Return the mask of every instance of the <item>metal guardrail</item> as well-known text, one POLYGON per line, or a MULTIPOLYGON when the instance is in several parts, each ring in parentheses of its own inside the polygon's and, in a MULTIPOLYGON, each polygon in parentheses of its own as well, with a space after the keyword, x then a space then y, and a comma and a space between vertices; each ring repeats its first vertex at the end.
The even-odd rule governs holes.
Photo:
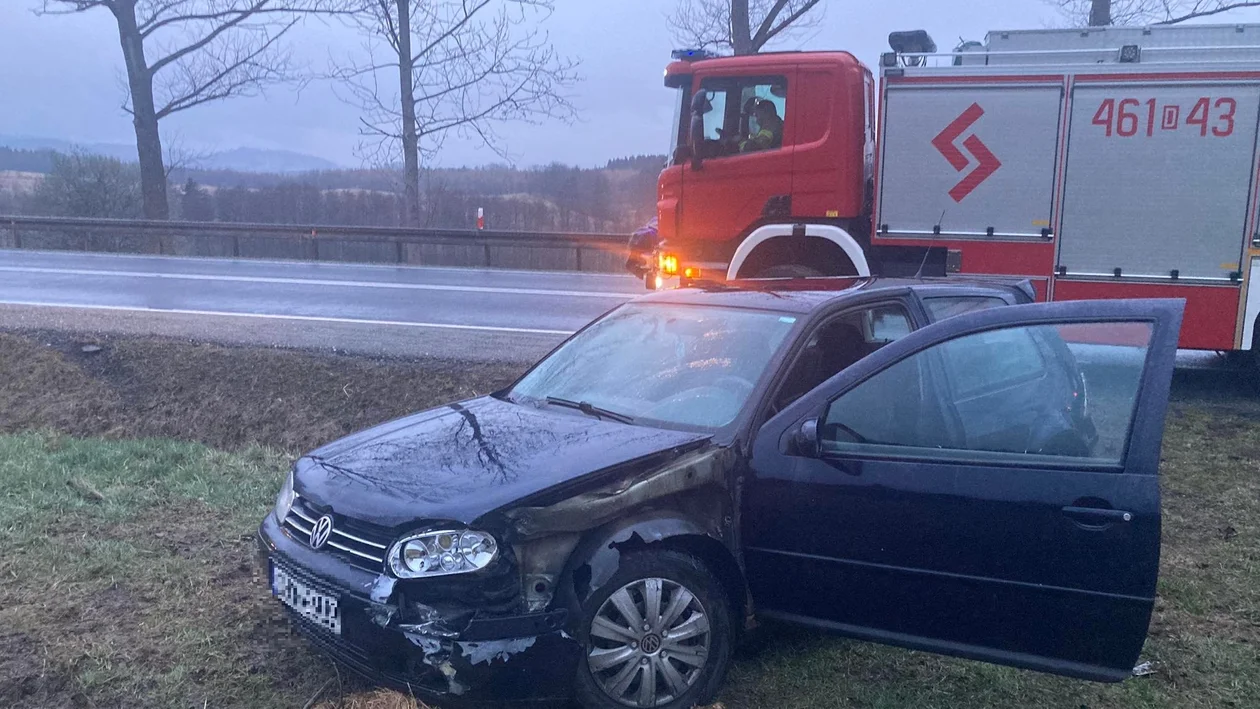
POLYGON ((92 234, 106 234, 152 240, 157 249, 145 253, 174 254, 173 239, 186 237, 212 239, 222 243, 223 256, 240 257, 249 255, 241 247, 251 239, 289 240, 300 247, 295 258, 321 260, 319 245, 333 243, 394 244, 394 262, 408 264, 407 245, 469 247, 482 247, 482 266, 492 266, 492 249, 501 247, 564 249, 574 249, 576 270, 583 270, 583 251, 590 250, 611 253, 624 253, 627 236, 601 233, 538 232, 460 229, 430 229, 339 225, 169 221, 0 215, 0 234, 8 230, 11 248, 33 247, 24 243, 24 234, 77 234, 82 238, 81 249, 88 252, 92 234))

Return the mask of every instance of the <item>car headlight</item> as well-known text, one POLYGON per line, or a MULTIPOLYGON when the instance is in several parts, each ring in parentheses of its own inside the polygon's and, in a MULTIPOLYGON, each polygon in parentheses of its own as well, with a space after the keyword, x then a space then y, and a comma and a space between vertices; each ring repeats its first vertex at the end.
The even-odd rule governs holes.
POLYGON ((398 578, 420 578, 442 576, 470 572, 485 568, 497 556, 498 546, 494 538, 487 533, 471 530, 443 530, 408 536, 395 543, 389 552, 389 565, 398 578))
POLYGON ((277 496, 273 512, 278 523, 283 524, 290 511, 296 496, 294 489, 294 478, 292 470, 290 470, 280 491, 277 496))

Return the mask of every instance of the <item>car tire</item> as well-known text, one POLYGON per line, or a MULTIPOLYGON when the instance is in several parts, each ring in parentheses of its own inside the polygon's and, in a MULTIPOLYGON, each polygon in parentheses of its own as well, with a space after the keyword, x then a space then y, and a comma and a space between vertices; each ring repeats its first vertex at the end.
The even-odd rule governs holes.
POLYGON ((583 603, 578 636, 584 651, 577 670, 576 700, 585 709, 638 709, 643 706, 664 709, 687 709, 711 701, 722 683, 730 662, 733 638, 729 599, 722 582, 697 558, 674 550, 636 552, 625 556, 617 571, 583 603))
POLYGON ((824 275, 821 271, 811 267, 802 265, 788 264, 790 265, 778 265, 765 268, 756 273, 753 278, 775 279, 776 278, 818 278, 824 275))

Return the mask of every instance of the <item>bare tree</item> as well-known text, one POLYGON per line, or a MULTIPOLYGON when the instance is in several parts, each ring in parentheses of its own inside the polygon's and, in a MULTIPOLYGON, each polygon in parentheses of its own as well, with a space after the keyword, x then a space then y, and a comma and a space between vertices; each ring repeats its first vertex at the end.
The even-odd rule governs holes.
POLYGON ((124 108, 133 118, 146 219, 168 219, 167 181, 159 123, 171 115, 212 101, 253 94, 269 83, 287 78, 291 67, 289 57, 280 44, 280 39, 294 27, 304 13, 337 11, 350 4, 349 0, 43 0, 39 14, 56 15, 108 9, 116 21, 127 77, 128 99, 124 108))
POLYGON ((69 154, 54 154, 52 169, 35 190, 33 202, 40 213, 58 216, 82 217, 137 218, 141 210, 140 179, 135 164, 125 164, 114 158, 75 151, 69 154))
POLYGON ((1243 1, 1225 0, 1049 0, 1050 4, 1056 6, 1068 20, 1075 24, 1087 20, 1090 26, 1125 25, 1158 25, 1175 24, 1199 18, 1208 17, 1244 8, 1260 7, 1260 0, 1243 1))
POLYGON ((346 91, 343 98, 361 109, 361 156, 375 165, 403 165, 404 205, 403 224, 418 225, 421 216, 420 163, 433 157, 451 133, 483 143, 502 157, 508 159, 495 127, 508 121, 572 120, 575 110, 564 92, 577 81, 575 61, 559 56, 540 27, 553 11, 553 0, 370 0, 355 19, 365 38, 365 58, 337 64, 332 75, 346 91))
POLYGON ((754 54, 762 50, 766 43, 814 28, 821 19, 821 0, 682 0, 669 20, 675 40, 693 48, 723 50, 738 55, 754 54))

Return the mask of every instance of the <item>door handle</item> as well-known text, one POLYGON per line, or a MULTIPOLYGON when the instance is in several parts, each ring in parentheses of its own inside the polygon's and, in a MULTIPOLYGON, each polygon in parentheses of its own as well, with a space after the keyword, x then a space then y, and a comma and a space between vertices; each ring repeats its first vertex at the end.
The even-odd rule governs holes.
POLYGON ((1131 522, 1133 517, 1131 513, 1127 511, 1105 508, 1070 506, 1062 507, 1063 514, 1083 526, 1099 529, 1105 528, 1116 522, 1131 522))

